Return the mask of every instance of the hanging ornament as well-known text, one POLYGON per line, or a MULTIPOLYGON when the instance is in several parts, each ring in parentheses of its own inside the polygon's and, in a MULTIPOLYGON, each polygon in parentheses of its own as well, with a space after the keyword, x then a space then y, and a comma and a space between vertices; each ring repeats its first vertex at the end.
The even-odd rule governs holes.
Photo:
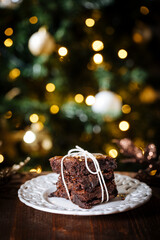
POLYGON ((95 113, 103 115, 111 119, 115 119, 120 116, 121 113, 122 101, 120 96, 110 91, 101 91, 95 95, 95 102, 92 106, 92 111, 95 113))
POLYGON ((30 38, 28 43, 28 47, 30 51, 34 56, 47 55, 51 55, 54 50, 56 45, 54 39, 51 35, 52 34, 48 33, 45 27, 41 27, 38 31, 39 32, 35 32, 30 38))
POLYGON ((7 180, 8 182, 9 177, 13 175, 18 172, 21 168, 29 162, 31 158, 29 157, 27 157, 24 161, 19 163, 20 164, 15 164, 11 167, 3 168, 5 169, 0 170, 0 184, 2 183, 6 183, 7 180))
POLYGON ((23 0, 0 0, 0 8, 16 8, 22 1, 23 0))

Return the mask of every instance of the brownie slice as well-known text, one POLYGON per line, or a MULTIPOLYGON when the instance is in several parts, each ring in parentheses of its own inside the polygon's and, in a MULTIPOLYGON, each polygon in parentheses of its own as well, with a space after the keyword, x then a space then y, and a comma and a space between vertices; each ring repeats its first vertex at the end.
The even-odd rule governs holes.
MULTIPOLYGON (((88 192, 84 190, 74 190, 71 186, 71 189, 68 185, 68 188, 72 202, 78 205, 83 208, 90 208, 94 205, 100 203, 101 203, 102 195, 101 188, 102 187, 98 186, 92 192, 88 192)), ((109 201, 117 196, 117 190, 114 181, 112 181, 107 183, 106 185, 108 190, 109 196, 109 201)), ((64 186, 62 183, 62 185, 58 187, 56 192, 51 193, 50 197, 62 197, 68 199, 68 197, 64 186)), ((106 194, 104 194, 104 200, 106 200, 106 194)))
MULTIPOLYGON (((64 173, 67 175, 79 175, 81 176, 90 174, 90 173, 87 169, 85 164, 84 157, 80 157, 76 156, 78 157, 66 157, 63 162, 64 173)), ((106 172, 108 172, 114 170, 117 166, 115 159, 105 155, 95 155, 95 156, 98 161, 101 171, 106 172)), ((49 159, 52 170, 57 173, 61 173, 61 161, 63 157, 61 156, 56 156, 50 159, 49 159)), ((94 163, 93 163, 92 159, 88 158, 88 165, 91 170, 91 171, 95 171, 94 163)))
MULTIPOLYGON (((73 176, 65 175, 65 181, 69 189, 71 189, 71 187, 76 190, 84 190, 88 192, 90 192, 94 191, 95 187, 100 186, 98 176, 96 175, 90 174, 88 175, 84 175, 83 177, 79 176, 73 176)), ((113 171, 109 171, 111 172, 105 173, 103 175, 105 182, 110 181, 114 179, 114 175, 113 171)), ((63 180, 62 182, 61 174, 58 179, 57 186, 58 189, 59 187, 59 186, 63 185, 63 180)))
MULTIPOLYGON (((86 167, 85 161, 85 157, 74 156, 76 157, 66 156, 63 162, 63 171, 65 182, 67 186, 70 196, 72 202, 83 208, 90 208, 96 204, 101 203, 102 197, 102 192, 101 188, 97 174, 90 173, 86 167)), ((109 199, 116 197, 117 193, 116 186, 114 180, 114 170, 117 166, 115 159, 105 155, 96 154, 95 156, 99 164, 109 195, 109 199)), ((49 159, 53 172, 60 173, 58 181, 56 185, 58 190, 50 194, 50 197, 62 197, 68 199, 68 196, 62 179, 61 172, 61 164, 62 156, 57 156, 49 159)), ((92 159, 88 158, 87 161, 89 169, 94 172, 96 171, 94 164, 92 159)), ((108 199, 107 198, 105 190, 104 191, 104 200, 108 199)))
MULTIPOLYGON (((101 203, 101 199, 99 198, 100 199, 95 198, 89 201, 81 201, 77 195, 74 195, 72 199, 72 202, 76 204, 77 205, 82 208, 89 209, 93 206, 97 204, 100 204, 101 203)), ((108 195, 110 196, 109 199, 110 200, 116 197, 117 193, 115 190, 115 194, 113 191, 113 194, 108 195)), ((106 200, 106 197, 103 199, 106 200)))

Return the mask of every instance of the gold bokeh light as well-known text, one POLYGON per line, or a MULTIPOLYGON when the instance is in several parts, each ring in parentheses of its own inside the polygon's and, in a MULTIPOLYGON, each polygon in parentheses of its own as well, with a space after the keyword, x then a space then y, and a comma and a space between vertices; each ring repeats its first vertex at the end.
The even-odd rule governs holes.
POLYGON ((88 106, 92 106, 95 102, 95 97, 93 95, 90 95, 88 96, 87 97, 85 100, 85 101, 88 106))
POLYGON ((12 113, 13 112, 9 111, 5 113, 5 119, 10 119, 12 117, 12 113))
POLYGON ((82 103, 84 99, 84 96, 81 94, 76 94, 74 98, 77 103, 82 103))
POLYGON ((133 36, 133 41, 137 43, 141 43, 143 40, 143 38, 141 34, 139 33, 134 33, 133 36))
POLYGON ((55 89, 55 85, 52 83, 48 83, 46 86, 46 90, 49 92, 53 92, 55 89))
POLYGON ((118 155, 118 153, 116 149, 110 149, 109 152, 109 156, 113 157, 111 158, 116 158, 118 155))
POLYGON ((8 38, 4 41, 4 45, 7 47, 11 47, 13 44, 13 40, 9 38, 8 38))
POLYGON ((145 6, 141 6, 140 9, 141 14, 145 15, 149 14, 149 9, 145 6))
POLYGON ((0 163, 1 163, 4 161, 4 157, 1 153, 0 155, 0 163))
POLYGON ((38 18, 35 16, 33 16, 29 18, 29 22, 32 24, 36 24, 38 22, 38 18))
POLYGON ((31 114, 29 118, 32 123, 37 123, 39 119, 39 116, 38 115, 34 113, 35 114, 31 114))
POLYGON ((23 138, 24 142, 28 144, 29 144, 33 143, 36 139, 36 137, 35 133, 31 131, 27 131, 24 135, 23 138))
POLYGON ((86 26, 89 27, 93 27, 95 24, 95 20, 91 18, 87 18, 85 21, 86 26))
POLYGON ((43 167, 39 166, 35 169, 35 168, 28 170, 32 173, 36 173, 40 174, 42 172, 42 168, 43 167))
POLYGON ((12 81, 13 80, 20 76, 20 72, 21 73, 19 69, 17 68, 12 69, 9 73, 9 77, 12 81))
POLYGON ((7 28, 4 32, 6 36, 11 36, 13 33, 13 29, 11 28, 7 28))
POLYGON ((42 170, 41 166, 38 166, 36 170, 36 171, 39 175, 42 171, 42 170))
POLYGON ((58 54, 63 57, 64 56, 66 56, 68 52, 67 48, 65 47, 60 47, 58 50, 58 54))
POLYGON ((122 112, 125 114, 129 114, 131 111, 131 107, 127 104, 126 104, 122 106, 122 112))
POLYGON ((100 54, 98 53, 93 56, 93 61, 97 64, 101 64, 103 61, 103 56, 100 54))
POLYGON ((38 171, 35 169, 30 169, 29 171, 32 173, 36 173, 38 171))
POLYGON ((121 121, 119 124, 119 129, 122 131, 127 131, 128 130, 130 126, 128 122, 126 121, 121 121))
POLYGON ((126 58, 128 54, 126 50, 124 49, 120 49, 118 52, 118 57, 121 59, 125 59, 126 58))
POLYGON ((103 42, 99 40, 95 40, 92 44, 92 49, 95 51, 99 51, 103 50, 104 46, 103 42))
POLYGON ((56 105, 52 105, 50 108, 51 115, 52 114, 57 114, 59 111, 59 107, 56 105))

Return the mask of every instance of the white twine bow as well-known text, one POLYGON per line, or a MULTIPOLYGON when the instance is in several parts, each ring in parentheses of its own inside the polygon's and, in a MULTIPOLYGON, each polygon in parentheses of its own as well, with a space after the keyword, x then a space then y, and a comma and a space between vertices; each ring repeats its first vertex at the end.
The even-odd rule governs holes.
POLYGON ((97 174, 100 185, 101 186, 102 198, 101 202, 105 201, 104 200, 104 190, 105 188, 107 198, 106 200, 108 203, 109 199, 109 195, 105 182, 104 178, 102 173, 98 162, 94 155, 90 153, 82 148, 78 146, 75 146, 77 147, 68 151, 67 155, 64 156, 61 161, 61 174, 62 180, 66 190, 69 200, 71 200, 70 194, 67 186, 65 181, 63 169, 63 162, 65 158, 69 156, 73 157, 77 156, 81 157, 84 156, 85 160, 85 164, 88 171, 92 174, 97 174), (90 169, 87 162, 88 158, 92 159, 93 162, 96 170, 95 172, 90 169))

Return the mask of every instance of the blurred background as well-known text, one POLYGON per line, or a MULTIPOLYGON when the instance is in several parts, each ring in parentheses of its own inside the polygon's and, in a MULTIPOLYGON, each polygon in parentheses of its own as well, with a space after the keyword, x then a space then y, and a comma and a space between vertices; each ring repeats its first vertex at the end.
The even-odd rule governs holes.
MULTIPOLYGON (((64 155, 70 149, 78 145, 91 152, 101 152, 120 159, 121 155, 117 146, 113 143, 113 139, 131 138, 134 144, 143 150, 148 143, 155 143, 159 152, 160 144, 160 54, 159 48, 160 36, 160 2, 155 0, 136 0, 132 1, 116 0, 60 0, 56 1, 50 0, 0 0, 0 94, 0 169, 14 164, 24 160, 26 156, 30 156, 31 160, 25 167, 25 171, 35 171, 39 173, 44 170, 50 170, 48 159, 55 155, 64 155)), ((136 170, 135 164, 118 164, 118 170, 136 170)))

